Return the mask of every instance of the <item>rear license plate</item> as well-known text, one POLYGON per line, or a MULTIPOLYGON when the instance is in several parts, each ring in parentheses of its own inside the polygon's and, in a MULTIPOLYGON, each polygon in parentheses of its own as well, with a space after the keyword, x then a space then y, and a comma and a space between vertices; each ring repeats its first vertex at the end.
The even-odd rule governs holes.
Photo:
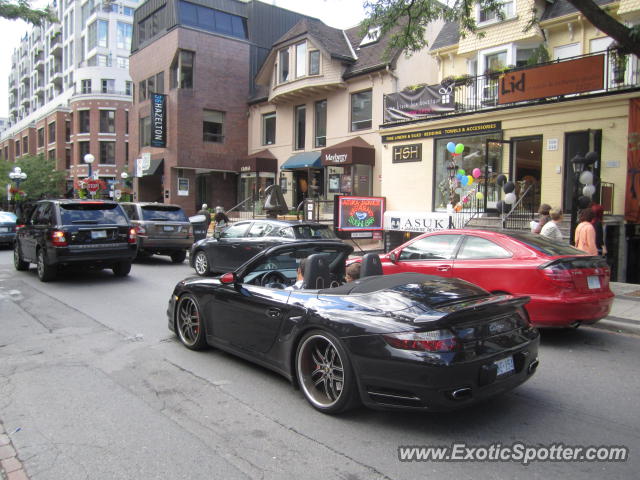
POLYGON ((0 227, 0 233, 4 233, 9 232, 9 228, 7 227, 0 227))
POLYGON ((587 279, 589 289, 597 289, 601 288, 600 280, 598 276, 588 276, 587 279))
POLYGON ((167 232, 172 232, 176 229, 175 228, 174 226, 166 226, 166 224, 163 228, 164 231, 167 232))
POLYGON ((105 230, 92 230, 91 233, 91 238, 94 239, 102 239, 107 237, 106 232, 105 230))
POLYGON ((508 357, 494 362, 497 367, 497 375, 499 376, 504 375, 510 373, 514 371, 514 367, 513 356, 508 357))

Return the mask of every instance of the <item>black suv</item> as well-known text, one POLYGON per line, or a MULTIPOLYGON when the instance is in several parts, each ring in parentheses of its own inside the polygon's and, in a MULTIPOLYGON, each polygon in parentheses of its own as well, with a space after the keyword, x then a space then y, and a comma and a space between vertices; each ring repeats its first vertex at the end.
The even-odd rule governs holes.
POLYGON ((14 265, 17 270, 27 270, 30 263, 36 263, 38 278, 44 282, 55 279, 59 266, 82 265, 111 268, 116 276, 125 276, 129 274, 132 261, 136 257, 137 243, 136 233, 127 216, 118 203, 113 201, 70 200, 44 200, 37 202, 32 210, 18 223, 23 225, 18 228, 14 248, 14 265))
POLYGON ((170 256, 173 263, 181 263, 185 260, 187 251, 193 243, 194 238, 191 225, 182 208, 178 205, 158 203, 136 202, 122 202, 121 206, 130 218, 132 224, 136 229, 138 240, 138 256, 143 257, 155 254, 170 256))

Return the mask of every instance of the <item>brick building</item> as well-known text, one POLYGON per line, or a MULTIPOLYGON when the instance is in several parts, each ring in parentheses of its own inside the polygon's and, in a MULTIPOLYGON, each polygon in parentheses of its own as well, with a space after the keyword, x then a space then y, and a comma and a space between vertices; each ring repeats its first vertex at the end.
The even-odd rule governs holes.
MULTIPOLYGON (((237 204, 240 168, 248 157, 248 108, 247 101, 254 89, 253 80, 272 43, 304 16, 259 1, 242 2, 234 0, 199 0, 192 2, 173 0, 149 0, 135 11, 130 72, 135 89, 130 118, 130 163, 140 165, 134 187, 138 201, 161 201, 180 204, 186 211, 192 213, 203 203, 229 208, 237 204), (153 105, 154 94, 165 94, 165 141, 162 146, 152 146, 153 105)), ((275 173, 278 167, 274 158, 250 164, 275 173)))

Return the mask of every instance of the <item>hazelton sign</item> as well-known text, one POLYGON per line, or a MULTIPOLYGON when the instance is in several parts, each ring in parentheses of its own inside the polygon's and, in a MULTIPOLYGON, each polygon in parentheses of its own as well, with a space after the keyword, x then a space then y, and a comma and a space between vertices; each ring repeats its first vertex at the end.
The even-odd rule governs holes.
POLYGON ((155 147, 166 148, 166 95, 162 94, 152 93, 151 98, 152 110, 151 114, 152 118, 151 135, 151 139, 150 146, 155 147))

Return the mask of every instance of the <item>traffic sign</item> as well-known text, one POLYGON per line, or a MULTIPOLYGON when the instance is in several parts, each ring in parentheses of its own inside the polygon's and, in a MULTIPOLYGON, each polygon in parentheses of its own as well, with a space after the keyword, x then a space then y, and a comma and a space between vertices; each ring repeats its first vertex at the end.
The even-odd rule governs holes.
POLYGON ((98 180, 91 178, 85 180, 84 185, 85 183, 85 188, 91 193, 96 193, 100 188, 100 183, 98 180))

